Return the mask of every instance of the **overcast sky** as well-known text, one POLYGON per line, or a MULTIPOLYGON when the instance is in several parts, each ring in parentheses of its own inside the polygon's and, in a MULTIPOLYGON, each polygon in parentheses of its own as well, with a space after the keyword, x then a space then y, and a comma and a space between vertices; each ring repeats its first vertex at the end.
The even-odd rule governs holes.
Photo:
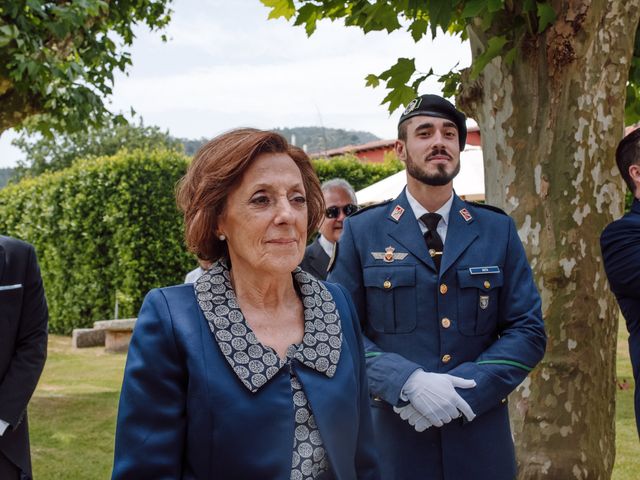
MULTIPOLYGON (((150 125, 158 125, 174 136, 190 138, 211 137, 234 127, 247 126, 262 128, 317 126, 368 131, 382 138, 393 138, 399 110, 390 116, 385 106, 379 105, 386 94, 386 89, 365 87, 364 77, 370 73, 380 73, 394 63, 398 57, 415 57, 418 70, 426 72, 432 67, 437 74, 445 73, 456 64, 463 68, 470 64, 470 48, 458 39, 439 34, 434 42, 427 39, 415 44, 408 32, 362 34, 357 28, 346 28, 340 23, 323 22, 309 39, 303 29, 283 20, 267 20, 269 11, 257 0, 175 0, 173 19, 167 30, 168 42, 163 43, 158 35, 140 29, 132 50, 133 63, 128 76, 117 75, 113 95, 110 101, 110 110, 128 112, 131 107, 150 125)), ((15 133, 6 131, 0 138, 0 167, 14 165, 22 153, 9 145, 15 133)), ((438 93, 441 85, 434 79, 422 86, 422 93, 438 93)))

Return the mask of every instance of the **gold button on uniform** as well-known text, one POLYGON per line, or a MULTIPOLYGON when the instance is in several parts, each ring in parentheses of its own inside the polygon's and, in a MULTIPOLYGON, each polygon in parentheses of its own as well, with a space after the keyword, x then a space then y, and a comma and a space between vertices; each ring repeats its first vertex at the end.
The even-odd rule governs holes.
POLYGON ((392 283, 388 280, 385 280, 383 284, 384 289, 390 289, 392 287, 392 283))
POLYGON ((451 359, 451 355, 447 354, 445 354, 444 356, 443 354, 442 361, 444 363, 448 363, 451 359))
POLYGON ((441 294, 446 294, 448 290, 448 288, 446 284, 441 284, 439 289, 441 294))
POLYGON ((491 285, 489 281, 487 280, 485 280, 484 283, 484 287, 485 289, 489 289, 491 285))
POLYGON ((441 319, 441 324, 443 328, 447 329, 450 327, 451 323, 450 319, 449 319, 446 317, 445 317, 441 319))

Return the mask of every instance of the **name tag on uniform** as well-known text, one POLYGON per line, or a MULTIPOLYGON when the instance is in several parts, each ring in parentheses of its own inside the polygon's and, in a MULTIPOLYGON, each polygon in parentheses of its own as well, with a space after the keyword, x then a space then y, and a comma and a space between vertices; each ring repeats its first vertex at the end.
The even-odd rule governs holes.
POLYGON ((487 274, 493 274, 500 273, 500 268, 497 266, 484 266, 480 267, 470 267, 468 272, 472 275, 487 274))
POLYGON ((11 290, 18 289, 22 287, 22 284, 16 284, 12 285, 0 286, 0 291, 11 290))

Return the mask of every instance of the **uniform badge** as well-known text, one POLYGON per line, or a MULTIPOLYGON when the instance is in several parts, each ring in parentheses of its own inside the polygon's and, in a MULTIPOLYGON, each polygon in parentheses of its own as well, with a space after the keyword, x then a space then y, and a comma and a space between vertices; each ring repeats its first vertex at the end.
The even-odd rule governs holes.
POLYGON ((406 115, 413 111, 414 110, 419 107, 422 100, 422 97, 418 97, 409 102, 409 103, 404 111, 402 115, 406 115))
POLYGON ((402 216, 405 210, 404 208, 399 205, 396 205, 396 206, 391 214, 391 216, 397 223, 402 216))
POLYGON ((464 208, 459 211, 459 212, 465 221, 468 222, 473 218, 469 211, 465 208, 464 208))
POLYGON ((479 298, 479 304, 480 308, 484 310, 485 309, 488 307, 489 303, 489 296, 487 295, 480 295, 479 298))
POLYGON ((396 260, 402 260, 407 257, 408 253, 395 253, 395 247, 389 246, 385 248, 385 252, 370 252, 374 259, 378 260, 382 260, 387 263, 391 263, 396 260))

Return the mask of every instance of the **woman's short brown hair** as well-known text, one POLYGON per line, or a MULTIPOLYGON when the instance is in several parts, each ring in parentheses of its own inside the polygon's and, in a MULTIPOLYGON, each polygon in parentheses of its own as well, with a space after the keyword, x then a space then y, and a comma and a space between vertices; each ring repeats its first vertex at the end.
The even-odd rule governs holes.
POLYGON ((307 232, 309 237, 316 231, 323 217, 324 202, 320 184, 309 158, 303 150, 288 144, 285 138, 277 133, 246 128, 232 130, 216 137, 201 147, 194 157, 185 175, 177 185, 177 202, 184 215, 185 229, 185 239, 187 247, 201 259, 212 261, 228 256, 227 243, 219 240, 216 233, 219 217, 223 212, 228 194, 236 185, 257 156, 266 153, 284 153, 291 157, 300 170, 307 200, 308 210, 307 232))

